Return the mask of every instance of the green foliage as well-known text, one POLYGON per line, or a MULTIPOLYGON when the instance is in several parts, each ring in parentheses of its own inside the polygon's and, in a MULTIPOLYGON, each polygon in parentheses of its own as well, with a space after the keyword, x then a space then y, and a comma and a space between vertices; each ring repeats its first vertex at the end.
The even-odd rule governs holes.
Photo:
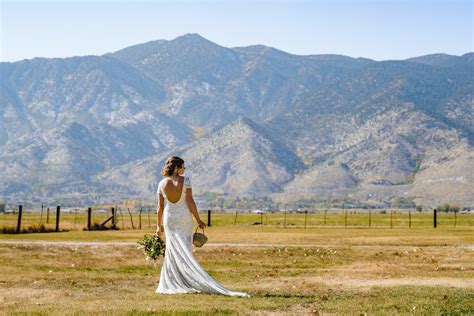
POLYGON ((421 170, 422 157, 416 157, 415 160, 415 165, 408 175, 407 174, 404 180, 405 181, 400 181, 395 183, 396 185, 400 185, 411 184, 414 182, 416 174, 421 170))
MULTIPOLYGON (((33 225, 27 227, 26 230, 26 231, 31 233, 35 232, 44 233, 42 232, 47 232, 47 230, 44 224, 42 223, 38 225, 33 224, 33 225)), ((50 231, 53 231, 53 229, 50 229, 50 231)))
POLYGON ((442 205, 437 207, 436 209, 440 211, 447 212, 457 212, 461 209, 460 208, 458 205, 445 203, 445 204, 442 205))
POLYGON ((206 192, 198 197, 200 206, 203 208, 209 208, 218 207, 226 209, 232 208, 245 209, 249 209, 266 208, 270 209, 274 207, 272 199, 266 196, 232 196, 214 193, 212 192, 206 192))
POLYGON ((415 179, 415 174, 413 173, 411 173, 406 176, 404 181, 400 183, 396 183, 401 185, 406 184, 411 184, 413 183, 415 179))
MULTIPOLYGON (((40 224, 33 224, 27 227, 20 230, 20 233, 41 233, 56 232, 55 228, 48 228, 42 223, 40 224)), ((16 234, 16 227, 7 226, 3 226, 0 232, 4 234, 16 234)), ((60 231, 69 231, 63 229, 60 231)))
MULTIPOLYGON (((105 225, 101 225, 100 223, 94 221, 91 225, 90 230, 93 231, 110 230, 119 230, 119 228, 117 225, 114 227, 110 226, 110 227, 105 225)), ((87 227, 84 227, 83 230, 88 230, 87 227)))
POLYGON ((6 234, 12 234, 16 233, 16 229, 17 228, 13 227, 4 226, 3 228, 2 226, 1 233, 6 234))
POLYGON ((326 207, 329 205, 323 200, 322 200, 315 198, 308 198, 306 199, 301 199, 290 204, 285 204, 285 208, 288 209, 308 209, 322 207, 326 207))
POLYGON ((139 246, 136 248, 141 249, 143 249, 147 261, 150 260, 157 260, 160 255, 163 256, 165 255, 165 247, 166 249, 165 243, 159 236, 155 235, 149 235, 145 234, 142 240, 138 241, 139 246))
POLYGON ((415 175, 420 169, 422 161, 422 157, 418 157, 416 158, 415 159, 415 166, 413 170, 412 171, 415 175))
MULTIPOLYGON (((202 210, 209 208, 209 209, 217 207, 221 208, 225 210, 231 209, 250 210, 255 209, 272 210, 289 209, 287 210, 304 209, 308 209, 329 208, 333 207, 340 208, 346 207, 351 208, 362 208, 364 209, 373 207, 375 206, 352 198, 346 197, 342 199, 330 199, 319 197, 301 198, 298 200, 285 203, 276 202, 271 197, 259 195, 245 196, 235 196, 227 195, 211 192, 206 192, 196 198, 202 210)), ((414 205, 410 202, 407 207, 414 207, 414 205)))
POLYGON ((393 198, 392 199, 390 205, 395 208, 412 208, 416 206, 415 202, 414 202, 412 197, 395 197, 393 198))

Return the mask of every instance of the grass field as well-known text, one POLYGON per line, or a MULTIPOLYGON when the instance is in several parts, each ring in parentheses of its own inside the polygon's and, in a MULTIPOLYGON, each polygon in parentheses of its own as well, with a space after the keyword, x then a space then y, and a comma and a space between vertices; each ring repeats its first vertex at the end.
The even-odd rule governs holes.
MULTIPOLYGON (((304 228, 304 214, 287 214, 285 229, 283 214, 263 216, 263 226, 254 224, 262 220, 259 214, 239 214, 235 224, 235 214, 212 214, 213 226, 205 229, 210 242, 193 253, 208 272, 227 287, 248 292, 254 297, 247 299, 205 294, 165 295, 155 294, 161 262, 152 263, 145 260, 136 243, 145 233, 154 233, 155 221, 151 215, 149 229, 147 214, 142 217, 142 230, 132 229, 129 214, 124 214, 123 230, 120 217, 115 231, 81 231, 85 224, 85 216, 77 214, 61 214, 61 228, 70 229, 66 232, 35 234, 0 234, 0 263, 2 267, 0 282, 0 300, 4 314, 25 313, 67 315, 87 313, 116 314, 264 314, 317 314, 321 315, 342 314, 369 314, 474 315, 474 227, 471 217, 458 215, 456 228, 450 215, 440 214, 437 229, 432 227, 432 214, 412 214, 412 229, 408 228, 407 214, 393 214, 390 229, 390 214, 372 214, 370 229, 367 214, 349 214, 345 227, 345 214, 328 214, 324 226, 322 214, 309 214, 304 228)), ((0 215, 0 222, 3 226, 16 224, 16 215, 0 215)), ((36 215, 26 213, 24 217, 26 225, 37 222, 36 215)), ((105 219, 105 214, 100 218, 94 215, 93 222, 105 219)), ((138 216, 134 214, 135 226, 138 227, 138 216)))

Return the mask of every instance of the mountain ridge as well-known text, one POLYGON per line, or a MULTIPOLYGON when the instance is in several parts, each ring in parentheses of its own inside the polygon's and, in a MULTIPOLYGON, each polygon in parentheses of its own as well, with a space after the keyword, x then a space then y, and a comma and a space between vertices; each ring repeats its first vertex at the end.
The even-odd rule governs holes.
POLYGON ((433 54, 401 60, 378 61, 332 54, 314 55, 295 55, 262 45, 228 48, 218 45, 196 34, 188 34, 172 40, 159 40, 135 45, 103 55, 62 58, 37 58, 11 63, 0 63, 0 168, 2 175, 0 195, 7 199, 52 199, 59 196, 63 198, 101 200, 101 193, 109 199, 131 196, 152 197, 164 158, 174 153, 184 155, 195 178, 196 193, 216 192, 220 194, 277 196, 290 199, 309 194, 317 198, 357 198, 368 203, 387 203, 395 196, 408 196, 418 203, 455 203, 473 206, 473 179, 462 174, 472 168, 474 106, 473 53, 461 55, 433 54), (449 190, 449 200, 431 193, 449 190))

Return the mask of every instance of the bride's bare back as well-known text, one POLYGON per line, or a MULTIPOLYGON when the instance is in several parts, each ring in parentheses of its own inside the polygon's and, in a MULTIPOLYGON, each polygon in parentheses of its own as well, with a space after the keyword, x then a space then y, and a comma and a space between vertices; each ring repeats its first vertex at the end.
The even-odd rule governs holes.
POLYGON ((181 199, 181 195, 184 194, 183 189, 184 181, 184 177, 180 176, 179 176, 177 181, 171 178, 168 178, 164 180, 162 187, 167 199, 172 203, 176 203, 181 199))

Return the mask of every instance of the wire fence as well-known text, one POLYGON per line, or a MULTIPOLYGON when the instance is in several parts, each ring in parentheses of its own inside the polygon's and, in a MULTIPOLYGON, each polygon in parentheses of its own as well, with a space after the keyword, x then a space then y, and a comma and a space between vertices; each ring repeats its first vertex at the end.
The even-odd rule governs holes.
MULTIPOLYGON (((293 212, 289 211, 277 212, 256 212, 237 210, 231 212, 218 212, 209 210, 201 211, 200 216, 209 226, 246 226, 295 228, 328 227, 355 228, 383 228, 452 227, 474 227, 474 213, 453 212, 449 213, 436 211, 426 212, 420 212, 408 210, 394 210, 390 209, 380 210, 351 210, 330 209, 307 212, 293 212)), ((6 233, 40 231, 39 227, 46 231, 119 229, 123 230, 146 229, 154 229, 157 225, 156 209, 146 208, 130 208, 120 207, 97 210, 90 208, 61 209, 61 207, 45 207, 41 210, 19 208, 13 213, 0 213, 0 231, 6 233)))

